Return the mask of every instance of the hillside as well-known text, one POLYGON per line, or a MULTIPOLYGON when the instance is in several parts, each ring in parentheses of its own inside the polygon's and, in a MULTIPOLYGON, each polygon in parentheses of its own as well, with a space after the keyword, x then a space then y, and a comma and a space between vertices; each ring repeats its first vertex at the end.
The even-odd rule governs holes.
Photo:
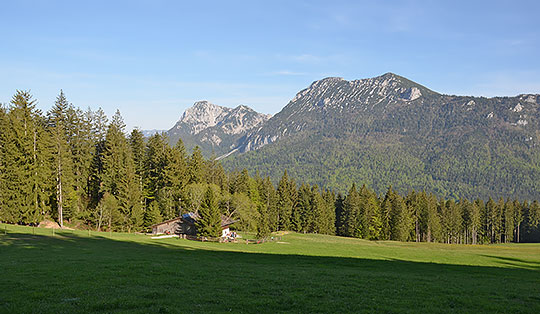
POLYGON ((353 182, 367 184, 380 193, 390 185, 402 192, 412 189, 424 189, 445 197, 465 196, 470 198, 496 196, 535 199, 540 199, 540 95, 525 95, 490 98, 439 94, 421 85, 394 74, 389 73, 374 78, 350 81, 339 78, 328 78, 315 82, 297 94, 284 108, 255 131, 250 133, 236 148, 245 154, 233 154, 223 162, 228 169, 247 167, 252 172, 258 170, 263 176, 270 175, 276 182, 285 169, 301 181, 343 191, 353 182))
POLYGON ((7 227, 7 234, 0 234, 0 266, 3 270, 2 287, 0 294, 0 312, 35 312, 38 303, 40 313, 137 312, 143 313, 155 311, 163 313, 187 312, 198 313, 230 312, 237 313, 262 313, 293 312, 297 313, 392 312, 536 313, 540 310, 538 269, 540 262, 538 244, 516 244, 479 246, 424 243, 403 243, 388 241, 372 241, 311 234, 286 234, 277 242, 259 244, 198 242, 180 239, 153 240, 146 236, 135 234, 57 230, 53 237, 52 229, 0 225, 2 231, 7 227))

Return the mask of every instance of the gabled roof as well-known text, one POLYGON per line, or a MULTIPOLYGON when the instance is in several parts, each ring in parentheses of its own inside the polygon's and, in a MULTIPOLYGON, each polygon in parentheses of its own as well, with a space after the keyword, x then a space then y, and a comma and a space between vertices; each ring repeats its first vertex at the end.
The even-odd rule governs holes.
POLYGON ((151 227, 157 226, 168 223, 179 220, 183 219, 181 217, 177 217, 172 219, 164 221, 163 222, 152 225, 151 227))
POLYGON ((221 225, 222 227, 230 225, 238 221, 239 220, 234 220, 231 218, 224 215, 221 215, 221 225))
MULTIPOLYGON (((181 220, 187 222, 191 224, 195 224, 198 219, 199 221, 200 217, 201 216, 197 213, 191 212, 189 213, 184 214, 180 217, 175 218, 156 224, 155 224, 150 227, 153 227, 172 222, 181 220)), ((221 227, 229 226, 230 225, 238 221, 224 215, 221 215, 221 227)))

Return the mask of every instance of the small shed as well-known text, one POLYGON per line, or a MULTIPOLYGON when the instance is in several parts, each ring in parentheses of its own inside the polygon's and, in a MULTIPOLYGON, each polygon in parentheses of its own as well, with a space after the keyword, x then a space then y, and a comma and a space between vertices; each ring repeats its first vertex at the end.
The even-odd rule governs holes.
MULTIPOLYGON (((187 235, 196 236, 197 234, 196 222, 201 217, 196 213, 191 212, 182 215, 182 216, 159 223, 152 226, 152 235, 166 234, 170 234, 187 235)), ((230 232, 229 226, 237 221, 223 215, 221 217, 222 237, 227 236, 230 232)))

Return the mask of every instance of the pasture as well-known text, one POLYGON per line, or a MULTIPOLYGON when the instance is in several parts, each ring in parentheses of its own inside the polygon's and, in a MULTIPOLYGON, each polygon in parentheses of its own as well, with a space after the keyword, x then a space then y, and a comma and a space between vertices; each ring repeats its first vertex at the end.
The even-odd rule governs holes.
POLYGON ((51 234, 53 230, 0 224, 0 312, 15 313, 107 312, 156 313, 269 313, 282 312, 305 313, 399 312, 468 313, 475 312, 540 313, 540 244, 458 245, 380 241, 374 242, 356 239, 312 234, 284 234, 281 241, 261 244, 199 242, 175 238, 154 240, 144 235, 63 230, 51 234))

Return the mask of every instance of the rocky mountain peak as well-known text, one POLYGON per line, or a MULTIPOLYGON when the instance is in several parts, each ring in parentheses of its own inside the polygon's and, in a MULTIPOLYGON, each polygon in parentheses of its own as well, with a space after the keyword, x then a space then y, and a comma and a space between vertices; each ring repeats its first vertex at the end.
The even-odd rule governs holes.
POLYGON ((245 105, 240 105, 235 108, 224 107, 205 101, 196 101, 193 106, 185 110, 180 119, 167 133, 172 144, 176 143, 177 139, 181 137, 188 149, 196 145, 200 146, 206 154, 212 151, 219 153, 227 152, 243 136, 249 131, 267 121, 271 116, 259 113, 245 105))
POLYGON ((191 126, 193 134, 196 134, 205 129, 214 126, 226 116, 232 109, 216 105, 211 103, 207 101, 199 101, 194 103, 194 105, 186 110, 183 114, 179 122, 182 122, 191 126))

